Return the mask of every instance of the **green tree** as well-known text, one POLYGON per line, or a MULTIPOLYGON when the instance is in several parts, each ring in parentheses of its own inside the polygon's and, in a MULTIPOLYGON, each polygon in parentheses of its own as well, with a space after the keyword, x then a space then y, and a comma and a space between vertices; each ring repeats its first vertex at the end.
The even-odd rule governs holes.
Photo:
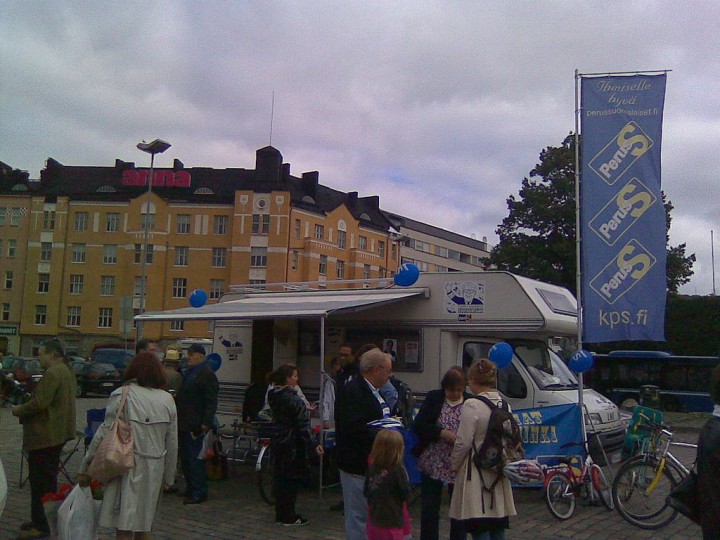
MULTIPOLYGON (((529 277, 564 286, 575 293, 576 285, 575 201, 575 137, 571 132, 558 147, 549 146, 540 152, 540 161, 523 180, 518 197, 512 195, 507 199, 508 215, 496 231, 500 241, 490 252, 489 262, 497 268, 507 270, 529 277)), ((688 282, 693 273, 692 268, 695 256, 685 254, 686 244, 667 248, 667 284, 669 292, 676 292, 681 284, 688 282)), ((663 192, 663 201, 666 211, 666 237, 670 227, 672 204, 666 200, 663 192)))

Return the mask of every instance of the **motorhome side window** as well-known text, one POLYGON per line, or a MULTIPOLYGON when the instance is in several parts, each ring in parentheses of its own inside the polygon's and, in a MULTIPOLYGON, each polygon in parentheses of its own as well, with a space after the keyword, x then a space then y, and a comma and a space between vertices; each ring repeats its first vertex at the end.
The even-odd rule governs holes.
MULTIPOLYGON (((507 367, 498 371, 497 380, 498 389, 505 397, 521 399, 527 397, 527 385, 525 381, 514 365, 512 363, 507 367)), ((463 349, 463 368, 467 369, 474 361, 483 358, 487 358, 493 343, 479 342, 465 342, 463 349)))
POLYGON ((373 343, 393 357, 393 371, 400 372, 422 372, 424 368, 423 361, 421 331, 417 330, 397 329, 389 327, 382 329, 347 329, 345 333, 345 340, 356 349, 364 344, 373 343))

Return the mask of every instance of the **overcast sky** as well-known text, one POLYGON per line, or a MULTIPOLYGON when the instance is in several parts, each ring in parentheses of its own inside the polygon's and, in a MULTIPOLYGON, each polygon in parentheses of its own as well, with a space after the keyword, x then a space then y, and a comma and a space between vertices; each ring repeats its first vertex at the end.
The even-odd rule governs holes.
POLYGON ((321 184, 366 196, 378 194, 383 208, 495 244, 495 230, 507 213, 506 198, 517 191, 545 146, 558 145, 574 127, 574 73, 669 69, 663 135, 663 188, 674 206, 671 244, 686 243, 697 258, 693 280, 681 290, 692 295, 712 293, 710 230, 720 237, 720 91, 719 2, 621 1, 326 2, 206 1, 99 2, 0 0, 0 160, 37 178, 48 156, 68 165, 112 166, 116 158, 147 166, 150 159, 134 147, 142 139, 164 138, 174 146, 156 159, 157 166, 169 166, 176 157, 188 167, 255 167, 255 151, 272 142, 298 177, 304 171, 319 170, 321 184))

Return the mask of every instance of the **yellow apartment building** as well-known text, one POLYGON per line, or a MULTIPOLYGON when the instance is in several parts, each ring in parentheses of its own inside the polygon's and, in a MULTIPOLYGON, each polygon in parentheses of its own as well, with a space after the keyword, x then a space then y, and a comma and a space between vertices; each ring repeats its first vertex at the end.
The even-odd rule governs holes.
MULTIPOLYGON (((203 289, 213 303, 232 285, 303 281, 329 282, 339 279, 368 280, 390 276, 399 264, 398 235, 379 206, 379 197, 359 197, 356 192, 344 193, 319 184, 317 171, 294 177, 277 149, 267 146, 257 151, 255 169, 187 168, 177 159, 171 169, 155 168, 151 193, 147 187, 149 171, 118 159, 113 167, 67 166, 49 158, 38 182, 31 182, 2 164, 7 174, 0 177, 0 223, 2 287, 0 341, 7 352, 31 355, 45 337, 58 336, 70 350, 86 356, 97 343, 133 343, 136 333, 132 318, 139 311, 143 253, 146 261, 146 311, 186 307, 192 290, 203 289)), ((146 324, 142 335, 168 343, 185 337, 211 337, 211 328, 203 322, 146 324)))

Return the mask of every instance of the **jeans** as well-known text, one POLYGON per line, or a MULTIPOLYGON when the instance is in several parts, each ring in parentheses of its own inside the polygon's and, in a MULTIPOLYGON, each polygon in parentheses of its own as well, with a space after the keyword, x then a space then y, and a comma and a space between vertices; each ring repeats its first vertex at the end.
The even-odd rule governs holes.
POLYGON ((197 458, 203 446, 203 436, 193 437, 192 433, 188 431, 181 431, 178 433, 182 472, 186 481, 185 496, 188 497, 206 499, 208 495, 207 476, 207 465, 206 460, 201 460, 197 458))
MULTIPOLYGON (((439 514, 442 496, 443 482, 432 478, 424 474, 421 474, 421 498, 422 502, 421 511, 421 529, 420 540, 439 540, 439 514)), ((467 537, 463 521, 460 520, 450 519, 450 540, 463 540, 467 537)), ((449 484, 448 489, 451 498, 452 497, 453 485, 449 484)))
POLYGON ((364 476, 345 472, 341 470, 340 473, 343 495, 345 519, 345 536, 346 540, 367 540, 366 523, 368 510, 367 505, 367 500, 363 494, 364 482, 364 476))
POLYGON ((505 529, 498 529, 493 531, 488 531, 480 533, 472 534, 472 540, 505 540, 505 529))
POLYGON ((50 531, 41 499, 44 494, 57 491, 57 477, 59 469, 59 460, 61 451, 65 443, 60 445, 28 451, 28 475, 31 493, 31 520, 34 527, 40 531, 50 531))

